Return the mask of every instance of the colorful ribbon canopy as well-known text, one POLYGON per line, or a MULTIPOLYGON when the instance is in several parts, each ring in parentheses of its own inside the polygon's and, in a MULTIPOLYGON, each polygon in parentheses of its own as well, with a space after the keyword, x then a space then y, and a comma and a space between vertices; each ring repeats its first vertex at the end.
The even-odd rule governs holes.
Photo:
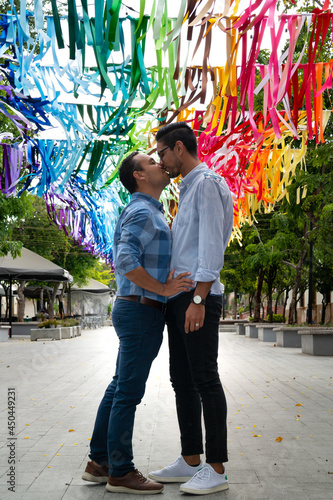
MULTIPOLYGON (((177 3, 165 0, 155 0, 150 4, 116 0, 96 0, 90 5, 86 0, 61 2, 51 1, 52 15, 47 15, 41 0, 34 0, 34 13, 27 10, 26 0, 21 0, 19 12, 11 0, 11 11, 1 14, 0 55, 0 111, 12 125, 1 133, 2 164, 0 168, 0 187, 7 196, 19 196, 25 189, 44 197, 52 220, 93 253, 110 257, 114 226, 120 211, 129 197, 118 181, 117 168, 124 155, 137 148, 153 150, 154 134, 159 127, 174 120, 188 121, 196 132, 200 158, 226 179, 234 197, 235 231, 246 220, 251 220, 258 209, 269 210, 284 196, 297 167, 304 159, 308 139, 324 143, 324 133, 331 111, 324 108, 323 93, 332 87, 333 60, 325 57, 325 42, 332 31, 332 17, 327 0, 321 8, 310 13, 280 14, 276 8, 277 0, 261 0, 242 2, 238 0, 182 0, 177 3)), ((177 197, 177 185, 173 184, 163 195, 163 201, 172 219, 177 197)))

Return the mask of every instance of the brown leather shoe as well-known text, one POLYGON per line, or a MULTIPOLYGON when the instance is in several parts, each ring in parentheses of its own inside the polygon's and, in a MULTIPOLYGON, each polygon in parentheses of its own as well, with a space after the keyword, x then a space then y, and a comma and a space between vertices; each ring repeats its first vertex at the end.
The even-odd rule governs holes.
POLYGON ((89 461, 87 464, 85 471, 82 476, 82 479, 87 481, 99 483, 103 484, 108 482, 109 472, 109 467, 107 466, 101 466, 96 463, 97 462, 89 461))
POLYGON ((154 494, 161 493, 165 487, 161 484, 147 479, 136 469, 121 477, 109 476, 108 482, 106 486, 106 489, 111 492, 120 492, 145 495, 150 494, 154 494))

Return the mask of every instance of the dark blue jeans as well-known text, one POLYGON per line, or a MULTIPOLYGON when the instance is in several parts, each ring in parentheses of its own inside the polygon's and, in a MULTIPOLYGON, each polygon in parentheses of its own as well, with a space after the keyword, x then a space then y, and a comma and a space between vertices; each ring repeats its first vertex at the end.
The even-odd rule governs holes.
POLYGON ((168 328, 170 359, 170 370, 171 382, 175 392, 177 413, 181 437, 181 455, 194 455, 203 453, 201 415, 203 411, 206 434, 206 459, 207 463, 227 462, 227 408, 225 394, 219 377, 217 359, 218 354, 219 326, 222 304, 222 297, 207 295, 204 326, 197 331, 186 334, 184 330, 185 314, 193 295, 193 291, 181 294, 167 303, 166 320, 168 328))
POLYGON ((119 348, 115 374, 111 383, 107 388, 98 410, 90 446, 91 450, 90 458, 101 465, 109 464, 110 475, 120 477, 134 469, 132 443, 132 439, 136 406, 140 403, 145 391, 145 386, 153 360, 157 355, 162 342, 164 325, 165 325, 164 314, 153 307, 133 302, 117 299, 112 314, 113 324, 119 339, 119 348))

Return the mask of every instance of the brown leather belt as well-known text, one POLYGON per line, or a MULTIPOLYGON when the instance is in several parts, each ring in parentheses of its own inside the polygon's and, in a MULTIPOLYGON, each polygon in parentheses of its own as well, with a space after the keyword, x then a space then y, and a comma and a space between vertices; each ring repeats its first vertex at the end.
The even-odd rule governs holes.
POLYGON ((128 301, 135 302, 150 306, 160 310, 164 310, 165 306, 165 304, 159 301, 136 295, 130 295, 128 296, 117 296, 117 299, 125 300, 128 301))

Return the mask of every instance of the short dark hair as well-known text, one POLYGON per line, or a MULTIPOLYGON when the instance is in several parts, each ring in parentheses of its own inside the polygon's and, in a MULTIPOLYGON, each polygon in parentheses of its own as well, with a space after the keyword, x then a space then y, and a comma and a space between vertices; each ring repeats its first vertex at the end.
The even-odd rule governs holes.
POLYGON ((120 181, 128 191, 132 194, 137 190, 137 185, 136 180, 133 175, 133 172, 136 171, 142 170, 139 162, 135 158, 139 153, 139 151, 134 151, 122 161, 118 171, 120 181))
POLYGON ((166 125, 157 131, 156 137, 156 141, 161 141, 172 150, 174 147, 177 141, 181 141, 187 149, 188 153, 193 156, 197 156, 197 141, 194 133, 191 127, 184 122, 177 122, 166 125))

